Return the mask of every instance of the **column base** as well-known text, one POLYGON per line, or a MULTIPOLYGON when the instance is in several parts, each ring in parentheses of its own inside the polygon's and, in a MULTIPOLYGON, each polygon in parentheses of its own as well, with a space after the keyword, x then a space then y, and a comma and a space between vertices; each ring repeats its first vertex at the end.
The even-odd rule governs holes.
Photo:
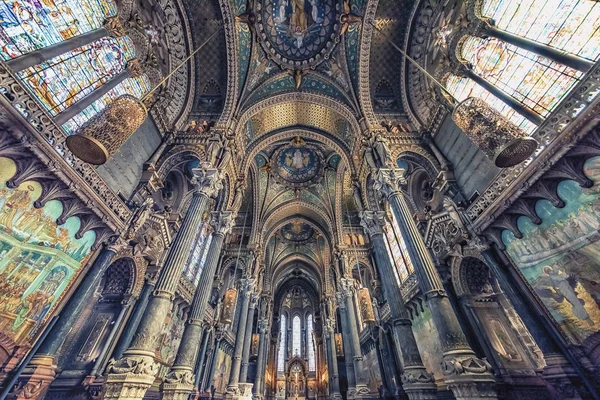
POLYGON ((376 399, 380 396, 379 395, 378 393, 371 393, 370 389, 365 385, 364 384, 360 384, 356 386, 354 394, 354 399, 357 400, 376 399))
POLYGON ((343 398, 341 394, 339 393, 335 393, 333 394, 329 397, 330 399, 331 400, 342 400, 343 398))
POLYGON ((193 384, 181 383, 166 383, 166 382, 161 385, 161 400, 188 400, 190 396, 194 389, 193 384))
POLYGON ((229 386, 226 391, 225 398, 227 400, 252 400, 253 396, 252 392, 253 384, 251 383, 240 383, 236 386, 229 386))
POLYGON ((465 355, 455 355, 444 357, 443 365, 444 373, 444 380, 448 387, 453 393, 457 400, 484 400, 497 399, 496 384, 495 380, 491 372, 491 365, 486 361, 478 358, 474 355, 469 354, 465 355))
POLYGON ((421 366, 417 366, 415 367, 406 367, 401 378, 404 391, 410 400, 437 400, 437 386, 435 382, 434 376, 421 366))
POLYGON ((57 366, 54 361, 54 357, 47 355, 35 355, 24 370, 15 385, 15 389, 8 394, 6 398, 12 400, 35 400, 44 398, 51 384, 55 380, 57 366))
POLYGON ((146 392, 154 382, 156 373, 158 372, 159 367, 150 356, 126 356, 121 359, 116 361, 112 359, 107 367, 108 376, 104 388, 103 399, 130 400, 142 400, 146 392))

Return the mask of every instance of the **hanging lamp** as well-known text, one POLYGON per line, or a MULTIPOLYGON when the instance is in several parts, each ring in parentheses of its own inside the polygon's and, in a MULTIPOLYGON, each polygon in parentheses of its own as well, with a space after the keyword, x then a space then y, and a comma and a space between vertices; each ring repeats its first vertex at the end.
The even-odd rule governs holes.
POLYGON ((529 136, 520 128, 480 98, 472 97, 460 101, 439 82, 413 59, 388 38, 371 20, 369 23, 398 51, 438 86, 444 92, 453 99, 454 107, 452 118, 455 123, 484 154, 499 168, 507 168, 517 165, 529 158, 536 150, 538 146, 537 140, 529 136))
POLYGON ((234 288, 229 288, 225 293, 223 304, 223 309, 221 315, 220 322, 224 324, 231 324, 233 321, 234 311, 236 306, 237 298, 237 290, 234 288))
POLYGON ((101 112, 88 121, 73 135, 67 137, 66 144, 70 151, 78 158, 90 164, 97 165, 102 165, 118 150, 141 125, 147 117, 148 109, 144 103, 149 100, 154 92, 160 87, 214 37, 224 27, 220 27, 170 73, 141 99, 128 94, 120 96, 113 101, 101 112))

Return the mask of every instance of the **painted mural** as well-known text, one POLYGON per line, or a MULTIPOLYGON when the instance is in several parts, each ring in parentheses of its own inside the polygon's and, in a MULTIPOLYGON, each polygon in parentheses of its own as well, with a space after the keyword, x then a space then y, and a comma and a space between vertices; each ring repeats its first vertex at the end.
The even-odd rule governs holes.
POLYGON ((587 161, 584 168, 586 175, 596 183, 591 189, 583 189, 573 181, 562 181, 558 187, 558 194, 567 204, 561 209, 553 207, 547 200, 541 200, 536 205, 536 210, 542 221, 542 225, 536 226, 528 219, 523 217, 518 220, 519 229, 523 232, 523 239, 516 239, 512 233, 505 231, 503 237, 508 252, 526 279, 536 292, 553 317, 573 343, 581 343, 592 334, 600 329, 600 251, 600 184, 600 156, 587 161))
POLYGON ((158 358, 165 364, 171 366, 174 362, 183 333, 185 319, 185 315, 178 314, 178 306, 176 303, 173 310, 166 316, 161 335, 161 339, 157 348, 156 351, 158 358))
POLYGON ((78 217, 71 217, 62 225, 57 225, 56 221, 62 211, 62 204, 58 201, 50 201, 42 208, 35 208, 33 204, 41 195, 42 187, 36 182, 28 181, 13 189, 7 187, 6 183, 16 172, 16 167, 13 161, 0 157, 0 331, 9 337, 18 345, 26 344, 38 332, 61 299, 65 292, 91 256, 90 250, 96 235, 93 231, 86 232, 81 239, 76 239, 75 235, 81 225, 78 217))
POLYGON ((228 381, 231 367, 231 357, 227 354, 221 349, 219 349, 218 352, 213 382, 217 392, 222 393, 226 391, 228 381))
POLYGON ((443 380, 443 372, 441 367, 442 361, 442 348, 438 332, 435 326, 429 309, 424 306, 424 310, 412 319, 412 327, 423 363, 427 370, 435 375, 436 380, 443 380))

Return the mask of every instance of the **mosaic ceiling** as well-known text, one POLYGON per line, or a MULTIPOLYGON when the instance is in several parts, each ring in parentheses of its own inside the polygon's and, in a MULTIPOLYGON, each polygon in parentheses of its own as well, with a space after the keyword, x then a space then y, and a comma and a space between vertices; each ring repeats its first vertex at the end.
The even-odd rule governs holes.
POLYGON ((273 162, 273 172, 275 180, 284 185, 296 188, 311 186, 319 182, 322 178, 323 161, 319 151, 316 147, 306 144, 300 138, 296 138, 293 142, 278 149, 274 154, 272 158, 273 162))
POLYGON ((291 222, 283 226, 279 231, 281 236, 285 241, 297 244, 303 243, 308 241, 312 239, 315 235, 315 231, 313 227, 307 223, 299 219, 296 219, 291 222))

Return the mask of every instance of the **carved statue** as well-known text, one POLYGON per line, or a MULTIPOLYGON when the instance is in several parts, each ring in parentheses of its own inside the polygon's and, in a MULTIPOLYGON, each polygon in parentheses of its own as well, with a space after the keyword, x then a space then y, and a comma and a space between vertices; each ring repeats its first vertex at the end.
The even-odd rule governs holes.
POLYGON ((225 168, 228 164, 230 161, 232 157, 232 149, 233 141, 231 140, 227 142, 229 143, 223 143, 220 150, 219 155, 219 160, 217 165, 215 166, 218 168, 225 168))
POLYGON ((392 164, 388 141, 380 132, 373 137, 372 142, 372 147, 375 154, 379 162, 381 167, 387 167, 392 164))
POLYGON ((136 210, 132 218, 128 235, 128 239, 134 239, 135 235, 144 224, 149 217, 152 211, 152 208, 154 204, 154 200, 149 196, 144 202, 139 209, 136 210))
POLYGON ((220 153, 223 146, 223 140, 220 133, 218 131, 214 131, 210 136, 207 141, 206 146, 206 155, 208 163, 213 167, 217 167, 217 162, 220 153))
POLYGON ((368 166, 372 169, 376 169, 377 167, 374 156, 373 151, 373 149, 368 139, 362 139, 361 142, 363 159, 367 162, 368 166))
POLYGON ((359 212, 360 211, 364 211, 364 206, 362 201, 361 192, 361 187, 359 182, 355 181, 352 188, 353 190, 353 195, 356 206, 359 212))

